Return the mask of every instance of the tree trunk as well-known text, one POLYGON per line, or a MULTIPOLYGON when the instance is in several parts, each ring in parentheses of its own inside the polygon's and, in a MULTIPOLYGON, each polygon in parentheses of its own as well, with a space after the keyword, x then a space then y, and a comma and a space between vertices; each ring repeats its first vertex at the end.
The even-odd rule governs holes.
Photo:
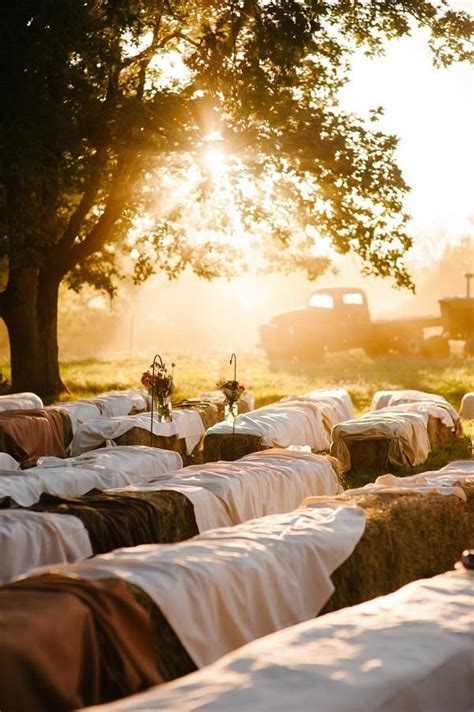
POLYGON ((2 314, 9 334, 12 383, 12 392, 33 391, 47 401, 53 399, 60 393, 66 389, 60 378, 58 356, 57 331, 57 317, 59 280, 33 266, 28 266, 11 271, 7 288, 3 296, 3 305, 2 314))

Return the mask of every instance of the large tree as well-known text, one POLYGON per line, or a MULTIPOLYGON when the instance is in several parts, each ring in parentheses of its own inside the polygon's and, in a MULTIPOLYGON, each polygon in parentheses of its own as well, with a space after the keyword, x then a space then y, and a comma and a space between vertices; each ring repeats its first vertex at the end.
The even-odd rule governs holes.
POLYGON ((136 279, 142 279, 159 267, 174 275, 188 265, 207 277, 236 268, 238 239, 232 247, 232 237, 243 232, 259 244, 271 259, 279 258, 287 268, 303 265, 313 277, 328 265, 326 260, 315 257, 315 241, 328 238, 338 251, 360 254, 368 271, 395 279, 400 286, 411 284, 401 258, 410 244, 402 200, 407 189, 394 158, 396 139, 377 130, 375 110, 371 123, 339 109, 338 92, 348 77, 351 55, 361 45, 368 53, 380 53, 387 39, 407 35, 415 25, 428 28, 435 61, 442 65, 467 58, 473 21, 463 12, 453 12, 444 0, 218 0, 18 0, 1 4, 1 24, 1 226, 0 250, 6 285, 0 296, 0 312, 9 332, 13 390, 29 389, 50 397, 63 389, 58 362, 57 331, 58 286, 65 279, 76 290, 84 281, 112 292, 127 250, 132 254, 136 279), (230 157, 223 176, 217 150, 230 157))

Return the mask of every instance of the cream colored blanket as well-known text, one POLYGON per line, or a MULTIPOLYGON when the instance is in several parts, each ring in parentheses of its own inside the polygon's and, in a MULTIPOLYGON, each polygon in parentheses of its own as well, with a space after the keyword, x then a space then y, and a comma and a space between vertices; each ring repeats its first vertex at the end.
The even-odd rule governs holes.
POLYGON ((141 446, 117 446, 88 452, 76 458, 63 459, 52 457, 41 458, 39 466, 23 471, 0 471, 0 498, 11 497, 17 504, 27 507, 37 502, 43 492, 62 497, 81 495, 94 488, 104 490, 114 487, 121 487, 146 481, 182 467, 182 457, 176 452, 141 446))
POLYGON ((124 700, 93 708, 97 712, 141 712, 152 710, 190 712, 196 710, 212 712, 383 712, 468 712, 474 709, 474 579, 460 572, 417 581, 392 594, 297 625, 247 645, 206 668, 174 682, 159 686, 124 700))
MULTIPOLYGON (((149 413, 136 414, 138 415, 108 418, 103 418, 82 424, 76 431, 70 447, 72 455, 76 456, 99 447, 105 442, 110 442, 127 432, 133 428, 139 428, 149 431, 151 422, 149 413)), ((157 416, 154 417, 153 430, 154 434, 165 437, 177 436, 185 439, 187 452, 191 453, 205 432, 204 426, 200 415, 196 410, 174 410, 172 422, 159 422, 157 416)))
POLYGON ((341 489, 335 472, 331 465, 324 457, 304 452, 296 452, 279 449, 272 449, 249 455, 233 462, 222 461, 184 468, 165 477, 161 476, 157 482, 149 482, 115 491, 126 492, 132 490, 150 491, 171 490, 180 491, 193 502, 196 520, 200 532, 217 527, 230 526, 255 518, 267 515, 287 512, 299 506, 303 499, 309 495, 333 495, 339 493, 341 489))
POLYGON ((374 411, 363 415, 360 419, 348 421, 337 425, 333 428, 331 449, 334 455, 341 461, 344 472, 351 469, 350 453, 346 443, 346 438, 357 439, 366 439, 380 437, 385 437, 389 439, 389 463, 397 465, 405 465, 414 466, 425 462, 431 449, 427 429, 427 421, 428 417, 426 413, 421 414, 405 412, 374 411))
POLYGON ((324 425, 321 410, 316 403, 303 397, 292 397, 235 417, 235 424, 229 421, 224 421, 215 425, 208 429, 207 434, 232 433, 235 428, 235 433, 261 436, 263 443, 269 447, 286 447, 292 445, 309 445, 311 449, 322 451, 328 449, 330 444, 328 434, 324 425))
POLYGON ((142 588, 156 603, 198 667, 208 664, 225 654, 250 641, 317 615, 334 590, 330 575, 350 555, 363 533, 365 526, 365 513, 357 507, 326 504, 300 508, 289 513, 264 517, 233 527, 214 530, 187 541, 169 545, 148 545, 119 550, 65 567, 53 568, 67 575, 95 578, 118 576, 142 588))
POLYGON ((34 567, 66 562, 72 562, 92 556, 92 549, 88 533, 80 519, 71 515, 21 510, 0 510, 0 586, 34 567))

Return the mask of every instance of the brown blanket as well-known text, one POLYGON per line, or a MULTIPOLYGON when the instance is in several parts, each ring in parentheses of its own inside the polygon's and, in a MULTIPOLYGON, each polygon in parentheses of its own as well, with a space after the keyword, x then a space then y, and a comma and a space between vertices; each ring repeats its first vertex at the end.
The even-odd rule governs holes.
POLYGON ((94 554, 105 553, 117 548, 133 546, 150 543, 159 543, 161 539, 161 532, 163 528, 162 516, 160 510, 149 501, 131 496, 116 494, 107 494, 94 490, 84 496, 64 498, 42 493, 40 501, 29 509, 36 511, 51 512, 69 514, 78 517, 83 523, 88 532, 94 554))
POLYGON ((134 599, 126 583, 118 579, 105 579, 93 581, 48 574, 10 584, 0 589, 0 657, 1 661, 0 708, 3 712, 60 712, 108 701, 137 692, 162 681, 155 665, 150 619, 144 610, 134 599))
POLYGON ((66 445, 65 438, 70 425, 69 415, 59 411, 42 409, 8 411, 0 412, 0 451, 8 453, 23 465, 33 465, 40 456, 48 456, 66 457, 66 445))

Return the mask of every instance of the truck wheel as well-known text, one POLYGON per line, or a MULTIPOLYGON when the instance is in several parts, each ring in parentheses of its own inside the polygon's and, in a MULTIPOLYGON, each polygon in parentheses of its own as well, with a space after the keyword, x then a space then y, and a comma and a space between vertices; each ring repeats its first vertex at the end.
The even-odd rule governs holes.
POLYGON ((382 344, 373 343, 368 345, 364 346, 364 350, 365 354, 371 358, 376 358, 381 357, 387 354, 389 350, 387 345, 382 344))
POLYGON ((474 355, 474 335, 471 335, 466 339, 464 347, 464 353, 466 356, 473 357, 474 355))
POLYGON ((400 351, 404 354, 408 356, 419 356, 422 352, 423 344, 424 340, 422 334, 414 333, 409 333, 400 339, 400 351))
POLYGON ((432 358, 449 358, 450 354, 450 347, 448 339, 439 335, 428 337, 422 344, 422 353, 425 357, 432 358))

